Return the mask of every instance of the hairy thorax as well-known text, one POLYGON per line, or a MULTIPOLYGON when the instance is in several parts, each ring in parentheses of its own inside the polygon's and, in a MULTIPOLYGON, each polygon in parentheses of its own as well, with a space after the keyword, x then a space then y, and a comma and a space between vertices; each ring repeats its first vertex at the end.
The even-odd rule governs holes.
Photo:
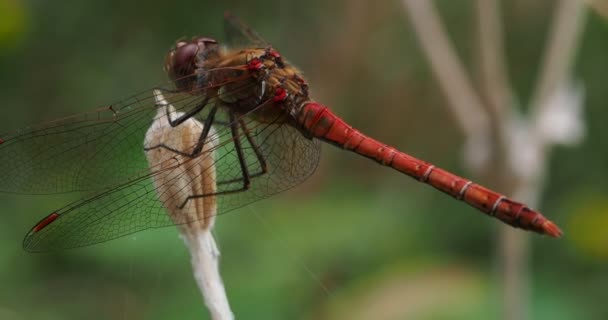
POLYGON ((283 114, 287 118, 296 114, 302 103, 308 100, 308 87, 297 68, 285 61, 276 50, 269 48, 255 49, 227 50, 219 53, 216 57, 206 59, 200 67, 202 71, 199 81, 199 85, 216 89, 217 98, 234 111, 241 114, 247 114, 262 122, 269 122, 274 121, 283 114))

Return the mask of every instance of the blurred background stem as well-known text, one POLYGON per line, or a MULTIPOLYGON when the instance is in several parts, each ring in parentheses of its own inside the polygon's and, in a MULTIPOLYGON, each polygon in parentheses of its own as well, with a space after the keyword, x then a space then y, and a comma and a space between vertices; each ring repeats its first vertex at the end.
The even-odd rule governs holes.
MULTIPOLYGON (((403 0, 404 5, 437 80, 446 97, 447 104, 465 136, 465 163, 486 184, 534 207, 538 207, 551 147, 556 144, 572 144, 580 142, 584 125, 579 117, 582 104, 582 96, 572 84, 571 75, 572 60, 577 50, 584 19, 582 1, 563 0, 557 3, 542 62, 542 67, 529 108, 527 117, 520 114, 514 102, 504 51, 500 4, 498 0, 477 0, 476 7, 478 29, 478 61, 481 79, 478 92, 474 87, 448 37, 439 14, 431 1, 403 0), (562 113, 564 122, 552 121, 562 113)), ((530 263, 528 234, 502 225, 498 237, 498 257, 502 277, 503 305, 503 318, 509 320, 520 320, 529 318, 529 273, 530 263)))

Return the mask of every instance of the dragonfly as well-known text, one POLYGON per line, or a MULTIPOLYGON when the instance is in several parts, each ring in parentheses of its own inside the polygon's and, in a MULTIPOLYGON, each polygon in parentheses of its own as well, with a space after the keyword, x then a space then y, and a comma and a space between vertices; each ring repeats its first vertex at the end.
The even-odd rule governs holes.
POLYGON ((374 139, 355 129, 325 106, 311 97, 309 86, 301 72, 249 26, 233 15, 226 14, 225 19, 229 35, 248 44, 227 49, 211 37, 197 37, 178 41, 165 57, 164 67, 170 82, 104 107, 0 135, 0 192, 35 194, 76 193, 80 198, 49 213, 31 228, 22 242, 25 250, 35 252, 81 247, 106 241, 147 229, 184 224, 209 217, 167 215, 166 211, 175 207, 182 209, 210 199, 215 202, 217 215, 226 213, 296 186, 313 174, 319 162, 321 142, 327 143, 370 159, 431 186, 511 226, 558 238, 563 234, 558 226, 528 206, 374 139), (163 121, 171 139, 162 142, 147 139, 153 123, 163 121), (195 188, 191 186, 204 179, 215 181, 212 188, 195 188), (170 154, 152 166, 147 161, 156 153, 170 154), (198 127, 193 131, 178 130, 186 126, 198 127))

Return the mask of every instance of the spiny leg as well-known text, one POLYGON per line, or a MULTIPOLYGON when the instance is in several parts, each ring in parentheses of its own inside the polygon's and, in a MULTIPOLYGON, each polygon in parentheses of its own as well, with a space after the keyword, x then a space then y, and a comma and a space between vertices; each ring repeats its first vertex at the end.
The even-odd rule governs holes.
MULTIPOLYGON (((169 109, 165 107, 169 105, 163 105, 166 109, 166 115, 169 123, 172 127, 176 127, 185 121, 198 113, 203 110, 206 105, 208 104, 210 99, 208 95, 205 95, 203 102, 199 104, 194 108, 185 113, 176 119, 172 120, 170 116, 169 109)), ((164 88, 155 88, 163 93, 167 93, 174 94, 182 92, 178 90, 173 90, 164 88)))
POLYGON ((249 172, 242 148, 241 142, 239 137, 238 128, 234 112, 230 111, 229 115, 231 130, 235 148, 243 176, 242 175, 243 181, 243 189, 249 189, 250 185, 250 177, 249 172))
MULTIPOLYGON (((177 119, 173 120, 171 119, 167 109, 167 118, 172 127, 175 127, 196 114, 198 112, 202 111, 207 104, 210 99, 207 95, 204 100, 202 105, 197 105, 197 107, 191 111, 177 119), (185 115, 189 114, 189 116, 185 115)), ((155 88, 155 90, 159 90, 163 93, 173 94, 179 93, 183 92, 179 90, 174 90, 163 88, 155 88)), ((216 121, 215 124, 226 126, 230 125, 226 121, 216 121)), ((165 107, 168 105, 162 105, 165 107)))
MULTIPOLYGON (((268 172, 267 163, 257 143, 252 137, 250 132, 242 118, 239 118, 238 121, 241 129, 252 148, 260 165, 261 171, 251 174, 250 173, 250 178, 260 177, 268 172)), ((238 179, 234 179, 218 182, 219 185, 232 183, 237 182, 242 180, 238 179)))
POLYGON ((209 100, 209 96, 205 96, 202 102, 192 109, 186 112, 180 116, 176 119, 172 120, 170 115, 169 108, 166 108, 166 114, 169 124, 173 127, 175 127, 181 124, 204 109, 207 104, 208 104, 209 100))
POLYGON ((243 186, 238 189, 228 190, 217 192, 211 194, 197 195, 191 195, 187 197, 184 201, 179 207, 179 209, 183 209, 186 205, 188 201, 192 199, 226 194, 235 193, 248 190, 251 185, 251 179, 244 154, 242 148, 239 136, 237 123, 236 118, 234 112, 229 111, 229 115, 232 138, 239 163, 241 168, 242 176, 240 179, 235 179, 234 182, 243 181, 243 186))
MULTIPOLYGON (((177 119, 173 120, 171 119, 168 106, 171 104, 163 104, 159 106, 165 107, 167 120, 172 127, 176 127, 178 125, 182 123, 197 113, 201 111, 207 104, 209 99, 206 95, 203 102, 177 119)), ((159 87, 154 89, 166 94, 168 93, 171 94, 176 94, 182 92, 178 90, 173 90, 159 87)))
POLYGON ((153 147, 145 148, 144 147, 144 151, 148 151, 159 148, 163 148, 185 157, 194 158, 200 155, 206 142, 209 133, 212 126, 214 122, 215 115, 218 109, 218 105, 215 105, 208 115, 203 126, 203 130, 199 138, 197 143, 193 149, 190 153, 175 149, 162 143, 153 147))
POLYGON ((267 173, 267 163, 259 147, 255 141, 252 137, 250 132, 242 118, 239 118, 238 121, 243 132, 254 151, 259 162, 261 168, 262 174, 267 173))

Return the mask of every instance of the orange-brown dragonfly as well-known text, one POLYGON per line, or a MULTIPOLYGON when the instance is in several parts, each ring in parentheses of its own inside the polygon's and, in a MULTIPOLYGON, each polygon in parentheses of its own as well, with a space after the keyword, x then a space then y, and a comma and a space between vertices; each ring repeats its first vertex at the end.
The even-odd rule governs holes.
POLYGON ((78 192, 86 194, 83 198, 52 212, 35 225, 25 237, 23 245, 27 251, 45 251, 83 246, 106 241, 145 229, 192 222, 197 216, 169 217, 165 212, 167 206, 187 207, 198 199, 213 197, 217 203, 217 214, 222 214, 288 189, 304 181, 314 172, 320 157, 320 140, 371 159, 434 187, 512 226, 556 237, 561 235, 560 229, 538 212, 522 204, 371 138, 350 126, 327 107, 311 98, 308 86, 300 71, 242 21, 228 14, 225 19, 231 33, 251 44, 246 47, 227 49, 211 38, 201 37, 178 41, 165 58, 165 69, 171 81, 169 85, 149 90, 103 108, 0 135, 0 191, 16 193, 39 194, 78 192), (152 123, 158 120, 167 121, 171 130, 192 122, 202 127, 194 137, 176 137, 182 141, 190 141, 186 148, 176 149, 169 143, 151 143, 145 139, 152 123), (149 167, 145 156, 162 151, 176 155, 165 164, 149 167), (216 185, 212 192, 198 191, 187 186, 211 175, 216 185), (162 188, 154 178, 165 173, 163 184, 179 185, 178 194, 158 195, 162 188), (211 163, 194 175, 184 176, 184 169, 211 163), (162 94, 164 103, 159 103, 158 94, 162 94), (183 199, 176 202, 172 195, 183 199), (167 103, 176 110, 170 112, 167 103))

